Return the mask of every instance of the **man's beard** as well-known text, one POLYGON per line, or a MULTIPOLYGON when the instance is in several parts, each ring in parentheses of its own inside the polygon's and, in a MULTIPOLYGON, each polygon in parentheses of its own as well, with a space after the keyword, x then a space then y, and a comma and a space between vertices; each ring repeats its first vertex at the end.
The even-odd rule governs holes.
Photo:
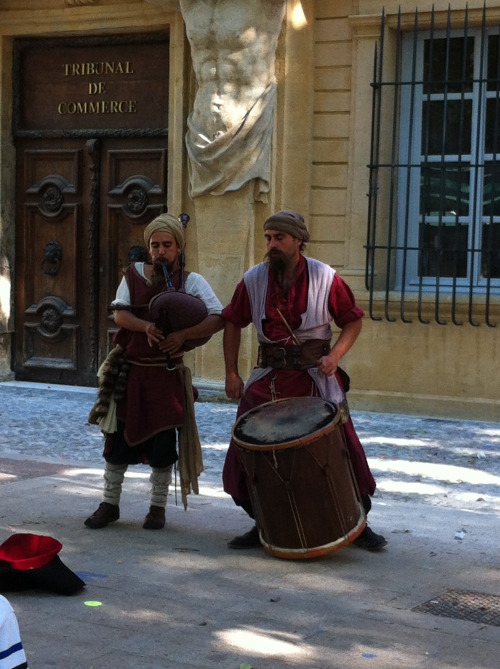
POLYGON ((273 250, 267 252, 264 259, 269 261, 270 267, 276 281, 278 285, 283 286, 283 280, 285 273, 288 268, 290 264, 290 258, 280 251, 273 250))
POLYGON ((152 278, 155 283, 159 282, 166 279, 165 267, 170 276, 172 275, 174 270, 173 263, 169 263, 164 259, 158 259, 153 262, 152 274, 152 278))

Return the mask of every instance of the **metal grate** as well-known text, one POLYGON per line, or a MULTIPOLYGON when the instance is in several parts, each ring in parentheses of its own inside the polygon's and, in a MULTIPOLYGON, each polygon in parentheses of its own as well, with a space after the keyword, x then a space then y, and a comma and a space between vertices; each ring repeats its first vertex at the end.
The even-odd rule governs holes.
POLYGON ((411 314, 416 313, 420 322, 463 325, 466 320, 472 325, 496 326, 493 312, 500 289, 500 50, 500 27, 497 20, 488 16, 486 4, 470 16, 466 2, 461 12, 457 6, 445 12, 415 13, 386 18, 382 12, 380 39, 375 48, 373 75, 372 117, 367 241, 366 246, 366 287, 370 297, 369 314, 373 320, 412 322, 411 314))
POLYGON ((438 616, 458 619, 495 626, 500 626, 500 596, 484 593, 462 590, 451 590, 443 594, 413 608, 412 611, 432 614, 438 616))

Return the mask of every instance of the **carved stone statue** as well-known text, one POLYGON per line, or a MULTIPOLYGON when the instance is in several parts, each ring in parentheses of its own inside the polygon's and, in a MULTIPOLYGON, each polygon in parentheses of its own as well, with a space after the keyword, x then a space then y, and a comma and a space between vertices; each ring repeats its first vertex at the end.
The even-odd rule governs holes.
POLYGON ((191 48, 192 60, 198 86, 192 111, 189 117, 186 144, 189 157, 190 193, 192 198, 207 194, 220 195, 228 191, 236 191, 251 180, 255 180, 254 198, 266 202, 266 194, 269 190, 271 166, 271 142, 276 95, 275 52, 287 0, 179 0, 191 48))

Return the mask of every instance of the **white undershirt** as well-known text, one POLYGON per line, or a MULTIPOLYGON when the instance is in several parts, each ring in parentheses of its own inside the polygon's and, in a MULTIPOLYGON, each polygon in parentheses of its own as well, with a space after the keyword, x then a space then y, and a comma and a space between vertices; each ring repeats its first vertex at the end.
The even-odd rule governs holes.
MULTIPOLYGON (((194 272, 190 272, 185 282, 185 292, 201 299, 205 304, 209 315, 215 314, 220 315, 222 311, 222 305, 216 296, 208 282, 199 274, 194 272)), ((114 305, 118 304, 131 305, 130 291, 124 275, 118 287, 115 298, 112 303, 114 305)), ((148 280, 144 270, 145 262, 135 262, 135 268, 139 275, 148 280)))

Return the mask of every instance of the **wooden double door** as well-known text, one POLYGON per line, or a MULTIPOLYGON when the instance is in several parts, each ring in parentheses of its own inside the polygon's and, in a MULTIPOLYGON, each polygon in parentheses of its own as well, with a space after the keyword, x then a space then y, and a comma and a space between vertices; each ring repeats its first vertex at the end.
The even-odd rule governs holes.
POLYGON ((17 157, 15 303, 15 340, 13 348, 13 368, 17 379, 46 383, 95 386, 97 368, 109 349, 110 339, 115 327, 107 308, 114 296, 124 268, 144 251, 143 230, 154 217, 166 210, 167 164, 166 136, 162 137, 23 139, 17 141, 17 157))

